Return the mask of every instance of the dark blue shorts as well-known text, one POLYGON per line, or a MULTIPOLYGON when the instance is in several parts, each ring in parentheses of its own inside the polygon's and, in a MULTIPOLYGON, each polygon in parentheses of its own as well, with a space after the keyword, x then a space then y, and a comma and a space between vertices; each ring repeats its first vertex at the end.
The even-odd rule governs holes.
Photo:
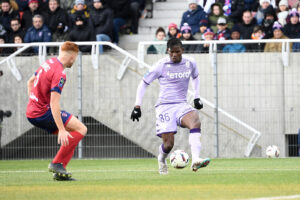
MULTIPOLYGON (((52 115, 51 109, 49 109, 43 116, 35 118, 28 118, 29 122, 35 126, 43 129, 49 132, 54 133, 58 130, 56 124, 52 115)), ((71 114, 67 112, 62 110, 61 113, 61 117, 64 124, 65 127, 69 121, 70 120, 72 116, 71 114)))

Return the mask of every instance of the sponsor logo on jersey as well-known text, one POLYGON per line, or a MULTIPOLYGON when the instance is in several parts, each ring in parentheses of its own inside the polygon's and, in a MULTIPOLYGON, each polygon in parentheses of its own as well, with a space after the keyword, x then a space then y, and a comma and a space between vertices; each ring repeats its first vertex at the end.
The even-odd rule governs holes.
POLYGON ((58 85, 61 89, 62 88, 65 82, 65 79, 63 78, 61 78, 58 85))
POLYGON ((186 67, 189 68, 190 68, 190 62, 188 60, 186 63, 186 67))
POLYGON ((172 72, 167 72, 167 76, 171 79, 178 79, 178 78, 180 79, 185 78, 189 78, 191 73, 190 69, 189 71, 183 72, 178 72, 170 73, 172 72))
POLYGON ((46 72, 51 69, 50 68, 50 67, 48 63, 43 63, 45 64, 41 64, 43 65, 41 66, 45 72, 46 72))
POLYGON ((38 98, 32 93, 30 95, 30 99, 32 99, 36 101, 37 102, 38 102, 38 98))

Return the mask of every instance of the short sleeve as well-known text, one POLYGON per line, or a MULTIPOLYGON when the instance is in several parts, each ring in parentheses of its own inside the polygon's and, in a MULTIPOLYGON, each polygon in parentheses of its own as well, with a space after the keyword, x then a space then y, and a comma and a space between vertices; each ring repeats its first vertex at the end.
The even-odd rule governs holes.
POLYGON ((144 76, 143 81, 148 85, 156 79, 160 77, 161 74, 162 64, 159 62, 157 63, 151 68, 149 70, 144 76))
POLYGON ((61 93, 63 88, 66 81, 66 75, 60 72, 58 73, 54 73, 53 76, 51 83, 51 91, 54 91, 59 93, 60 95, 61 93))

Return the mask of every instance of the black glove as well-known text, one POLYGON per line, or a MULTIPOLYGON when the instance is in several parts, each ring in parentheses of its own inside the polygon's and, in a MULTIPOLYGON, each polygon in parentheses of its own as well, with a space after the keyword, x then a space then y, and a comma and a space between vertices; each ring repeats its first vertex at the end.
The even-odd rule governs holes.
POLYGON ((203 108, 203 104, 201 100, 199 99, 201 98, 197 98, 195 99, 194 100, 194 107, 199 110, 203 108))
POLYGON ((132 112, 131 114, 131 118, 134 122, 136 118, 137 121, 139 121, 139 119, 141 116, 141 112, 140 108, 137 108, 135 107, 132 112))

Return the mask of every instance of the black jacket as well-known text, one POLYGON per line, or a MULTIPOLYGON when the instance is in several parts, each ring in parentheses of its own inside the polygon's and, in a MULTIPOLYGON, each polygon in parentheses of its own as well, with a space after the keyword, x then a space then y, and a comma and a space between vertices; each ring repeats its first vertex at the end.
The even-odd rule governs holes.
POLYGON ((0 24, 2 24, 7 31, 11 30, 10 25, 10 21, 15 18, 18 18, 19 20, 19 16, 18 12, 14 11, 12 7, 8 12, 2 12, 0 9, 0 24))
POLYGON ((45 24, 48 26, 52 33, 54 33, 56 30, 59 23, 62 23, 69 28, 70 26, 70 21, 68 13, 63 9, 59 7, 53 12, 49 10, 48 10, 45 15, 46 17, 45 24))
POLYGON ((287 23, 284 27, 283 32, 284 30, 284 35, 285 35, 289 38, 299 38, 300 36, 300 23, 295 24, 287 23))
POLYGON ((120 18, 127 19, 130 15, 130 0, 110 0, 108 3, 109 7, 113 10, 114 18, 120 18))
POLYGON ((34 15, 38 14, 42 16, 45 23, 45 21, 46 17, 42 14, 41 10, 38 8, 36 11, 32 12, 31 12, 29 8, 28 10, 24 11, 24 14, 23 14, 21 23, 23 28, 24 28, 25 31, 32 26, 32 19, 34 15))
MULTIPOLYGON (((241 22, 242 21, 242 17, 244 9, 244 0, 231 0, 231 15, 229 15, 229 19, 235 23, 241 22)), ((223 7, 224 6, 225 0, 216 0, 216 3, 221 3, 223 7)))
MULTIPOLYGON (((95 41, 92 31, 89 27, 89 26, 85 24, 86 25, 80 26, 76 26, 76 24, 69 34, 69 37, 70 41, 95 41)), ((79 46, 79 50, 82 52, 90 52, 91 48, 91 46, 89 45, 85 46, 79 46)))
POLYGON ((90 12, 90 22, 89 24, 93 27, 94 33, 95 35, 100 34, 105 34, 112 38, 113 22, 113 13, 111 9, 107 7, 105 7, 98 9, 92 8, 90 12))

